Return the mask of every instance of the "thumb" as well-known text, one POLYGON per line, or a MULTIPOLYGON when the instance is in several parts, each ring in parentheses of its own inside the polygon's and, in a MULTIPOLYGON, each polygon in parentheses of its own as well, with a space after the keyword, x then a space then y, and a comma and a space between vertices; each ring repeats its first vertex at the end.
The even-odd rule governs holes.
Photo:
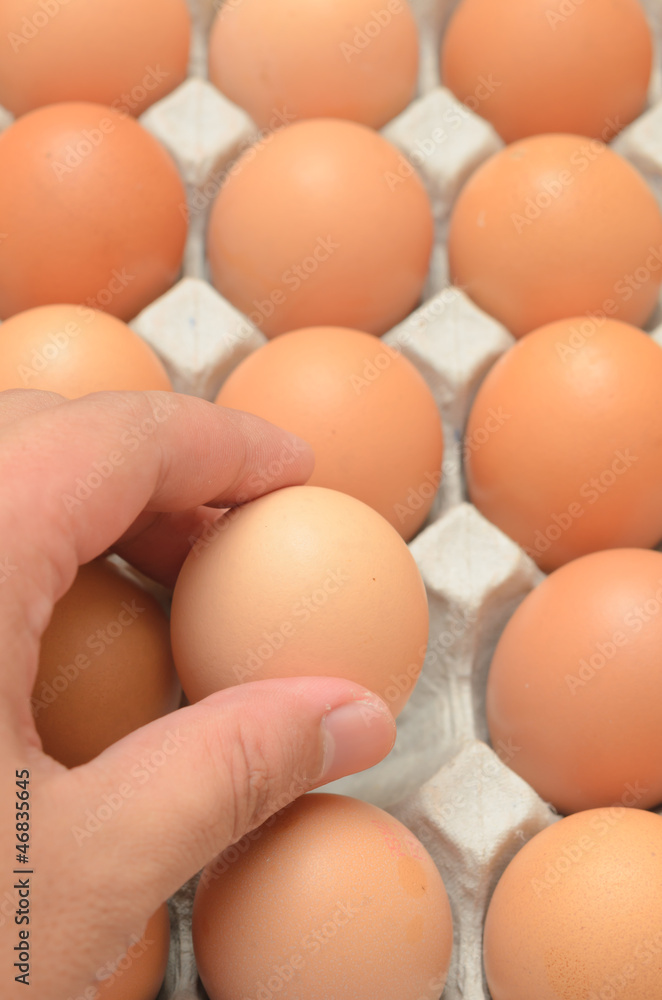
MULTIPOLYGON (((340 777, 370 767, 388 754, 395 740, 395 721, 379 697, 348 681, 324 677, 298 678, 251 682, 215 694, 198 703, 161 718, 120 741, 90 763, 58 778, 64 783, 70 778, 76 785, 66 793, 67 805, 59 814, 69 828, 60 831, 60 852, 52 867, 44 857, 40 863, 41 872, 62 868, 61 843, 68 843, 69 869, 81 887, 99 883, 99 872, 104 871, 103 912, 127 916, 131 910, 137 921, 146 919, 157 906, 214 857, 304 792, 340 777)), ((65 932, 75 935, 73 912, 65 932)))

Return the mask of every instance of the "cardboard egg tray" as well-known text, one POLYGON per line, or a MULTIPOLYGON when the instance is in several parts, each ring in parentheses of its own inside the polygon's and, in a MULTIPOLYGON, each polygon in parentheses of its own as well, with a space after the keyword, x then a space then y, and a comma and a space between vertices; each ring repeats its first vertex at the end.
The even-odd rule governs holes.
MULTIPOLYGON (((454 950, 444 1000, 489 1000, 481 962, 482 927, 489 898, 501 873, 522 844, 559 817, 508 766, 517 752, 516 746, 489 747, 484 707, 486 675, 496 641, 514 609, 544 576, 518 546, 485 520, 468 501, 462 474, 463 430, 474 394, 490 367, 514 342, 507 330, 476 307, 460 290, 448 286, 445 242, 450 209, 461 186, 476 167, 504 145, 490 125, 460 103, 440 84, 438 65, 439 41, 456 0, 411 0, 421 33, 421 64, 418 97, 382 131, 418 169, 431 198, 438 234, 423 303, 409 318, 382 338, 410 359, 428 382, 442 414, 446 442, 442 484, 427 524, 410 545, 427 586, 430 606, 429 645, 421 678, 399 720, 397 745, 386 760, 372 770, 327 786, 330 790, 361 797, 391 811, 421 839, 438 865, 450 897, 454 922, 454 950)), ((218 294, 209 283, 204 240, 209 210, 227 171, 242 150, 260 137, 255 123, 206 81, 206 47, 209 28, 219 3, 212 0, 188 0, 195 24, 188 80, 141 116, 142 123, 173 154, 186 184, 191 226, 181 280, 130 324, 153 347, 166 366, 176 390, 212 400, 226 377, 243 358, 267 341, 257 327, 218 294)), ((659 45, 648 110, 619 136, 613 145, 644 174, 662 203, 662 0, 643 0, 659 45)), ((170 901, 173 936, 167 976, 158 1000, 202 1000, 206 996, 197 976, 190 937, 190 916, 194 879, 170 901)), ((658 309, 648 330, 662 346, 662 309, 658 309)), ((0 131, 12 118, 0 108, 0 131)), ((464 447, 480 447, 479 431, 464 447)))

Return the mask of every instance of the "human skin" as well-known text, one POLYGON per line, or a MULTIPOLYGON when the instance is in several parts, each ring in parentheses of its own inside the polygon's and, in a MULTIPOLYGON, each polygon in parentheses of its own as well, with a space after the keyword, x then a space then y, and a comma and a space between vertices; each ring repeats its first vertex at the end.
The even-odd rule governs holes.
POLYGON ((19 927, 13 920, 18 898, 12 869, 16 855, 16 771, 30 771, 30 984, 38 1000, 73 1000, 84 995, 99 968, 125 952, 134 935, 141 935, 150 916, 178 887, 222 851, 303 792, 378 762, 392 748, 396 726, 384 703, 357 684, 325 677, 264 681, 226 690, 156 721, 124 738, 86 765, 69 770, 42 753, 30 709, 30 697, 37 670, 40 640, 56 601, 69 589, 79 566, 112 548, 158 581, 171 585, 195 535, 223 509, 283 486, 305 483, 314 466, 309 447, 259 418, 228 411, 198 399, 166 393, 100 393, 71 402, 47 392, 13 390, 0 394, 0 843, 0 991, 6 1000, 17 1000, 29 991, 14 979, 19 927), (160 749, 174 732, 177 748, 93 834, 78 843, 72 831, 124 784, 135 763, 160 749), (79 504, 64 500, 97 464, 118 450, 124 460, 79 504))

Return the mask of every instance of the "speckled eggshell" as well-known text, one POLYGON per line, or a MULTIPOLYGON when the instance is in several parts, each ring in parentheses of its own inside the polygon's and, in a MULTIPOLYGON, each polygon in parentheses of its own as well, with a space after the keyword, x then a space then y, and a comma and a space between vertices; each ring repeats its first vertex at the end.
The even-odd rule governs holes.
POLYGON ((499 881, 489 906, 484 933, 485 970, 492 1000, 660 1000, 662 996, 662 818, 654 814, 621 807, 586 811, 561 820, 535 836, 516 855, 499 881))
POLYGON ((344 326, 382 335, 411 312, 420 299, 427 276, 433 241, 433 220, 429 197, 416 171, 393 145, 373 130, 357 123, 328 118, 303 121, 280 129, 245 152, 230 170, 212 209, 208 232, 208 256, 213 285, 269 337, 301 327, 327 325, 344 326))
POLYGON ((343 328, 311 328, 282 335, 247 357, 232 373, 216 399, 217 404, 254 413, 306 440, 315 449, 315 470, 308 484, 346 492, 372 507, 385 517, 405 539, 411 538, 425 521, 441 481, 443 434, 441 420, 434 397, 423 378, 407 359, 369 334, 343 328))
POLYGON ((493 744, 519 747, 508 764, 562 813, 619 803, 646 808, 662 803, 662 672, 659 665, 662 642, 662 553, 637 549, 618 549, 593 554, 574 561, 553 573, 521 602, 501 636, 491 664, 487 689, 487 717, 493 744))
POLYGON ((452 950, 452 918, 447 895, 438 870, 422 845, 403 825, 378 808, 358 800, 327 794, 311 794, 303 797, 224 854, 203 873, 196 896, 193 919, 194 947, 200 975, 211 1000, 237 1000, 274 995, 286 1000, 332 997, 337 1000, 437 1000, 443 990, 452 950))
POLYGON ((370 507, 342 493, 318 487, 301 486, 278 490, 233 511, 217 524, 217 529, 194 546, 177 580, 172 605, 171 625, 174 659, 187 697, 193 702, 238 683, 276 677, 325 675, 344 677, 379 693, 396 715, 410 696, 422 665, 428 636, 428 609, 425 588, 412 554, 394 528, 370 507))
POLYGON ((170 943, 170 925, 167 905, 163 904, 149 920, 144 935, 137 941, 132 941, 124 955, 118 956, 117 963, 111 962, 103 970, 103 979, 97 986, 97 992, 92 1000, 156 1000, 165 975, 170 943))
POLYGON ((465 435, 466 469, 469 497, 481 513, 517 542, 547 572, 579 556, 607 548, 655 546, 662 537, 662 349, 640 330, 613 320, 599 322, 579 317, 540 328, 519 342, 496 363, 480 387, 470 414, 465 435))
POLYGON ((83 306, 54 305, 38 307, 15 315, 0 325, 0 391, 13 388, 25 388, 54 391, 68 398, 75 398, 91 392, 107 390, 157 390, 170 391, 172 387, 163 365, 148 345, 122 321, 106 313, 83 306))
POLYGON ((90 103, 63 103, 40 108, 18 119, 0 135, 0 275, 0 315, 3 319, 36 306, 57 303, 83 304, 102 309, 127 321, 172 286, 180 270, 187 230, 186 193, 173 159, 160 143, 130 116, 106 106, 90 103))
POLYGON ((122 575, 107 561, 99 560, 80 567, 74 584, 56 605, 50 622, 42 638, 38 672, 32 695, 32 710, 45 753, 69 767, 85 763, 122 737, 179 707, 181 691, 173 666, 166 616, 152 596, 122 575))
POLYGON ((632 165, 601 142, 573 135, 541 135, 515 142, 490 158, 472 175, 460 193, 451 216, 448 247, 451 277, 480 307, 505 325, 517 338, 544 324, 591 312, 600 317, 612 317, 638 326, 646 323, 656 303, 662 279, 662 215, 653 192, 632 165))

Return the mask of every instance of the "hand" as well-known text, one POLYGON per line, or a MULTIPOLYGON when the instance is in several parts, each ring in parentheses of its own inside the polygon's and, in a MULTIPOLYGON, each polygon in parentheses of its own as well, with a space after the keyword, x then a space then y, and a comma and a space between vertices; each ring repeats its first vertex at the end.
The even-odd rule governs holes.
POLYGON ((62 1000, 82 993, 105 962, 122 954, 160 904, 205 864, 302 792, 377 763, 393 747, 395 723, 383 702, 353 682, 329 678, 297 678, 250 683, 221 692, 135 731, 84 766, 69 771, 42 753, 30 710, 41 639, 55 603, 72 585, 78 566, 112 548, 154 578, 171 585, 189 548, 188 540, 222 509, 280 487, 305 483, 314 465, 309 447, 258 418, 223 409, 195 398, 165 393, 101 393, 70 402, 54 394, 17 390, 0 394, 0 859, 0 993, 8 1000, 32 996, 41 1000, 62 1000), (30 769, 30 948, 30 991, 14 980, 19 927, 15 925, 16 771, 30 769), (92 836, 78 845, 71 830, 118 788, 139 759, 162 746, 169 731, 179 734, 179 750, 92 836), (72 504, 78 478, 96 484, 87 498, 72 504), (101 465, 113 451, 121 454, 117 464, 101 465), (96 467, 108 474, 89 478, 96 467))

